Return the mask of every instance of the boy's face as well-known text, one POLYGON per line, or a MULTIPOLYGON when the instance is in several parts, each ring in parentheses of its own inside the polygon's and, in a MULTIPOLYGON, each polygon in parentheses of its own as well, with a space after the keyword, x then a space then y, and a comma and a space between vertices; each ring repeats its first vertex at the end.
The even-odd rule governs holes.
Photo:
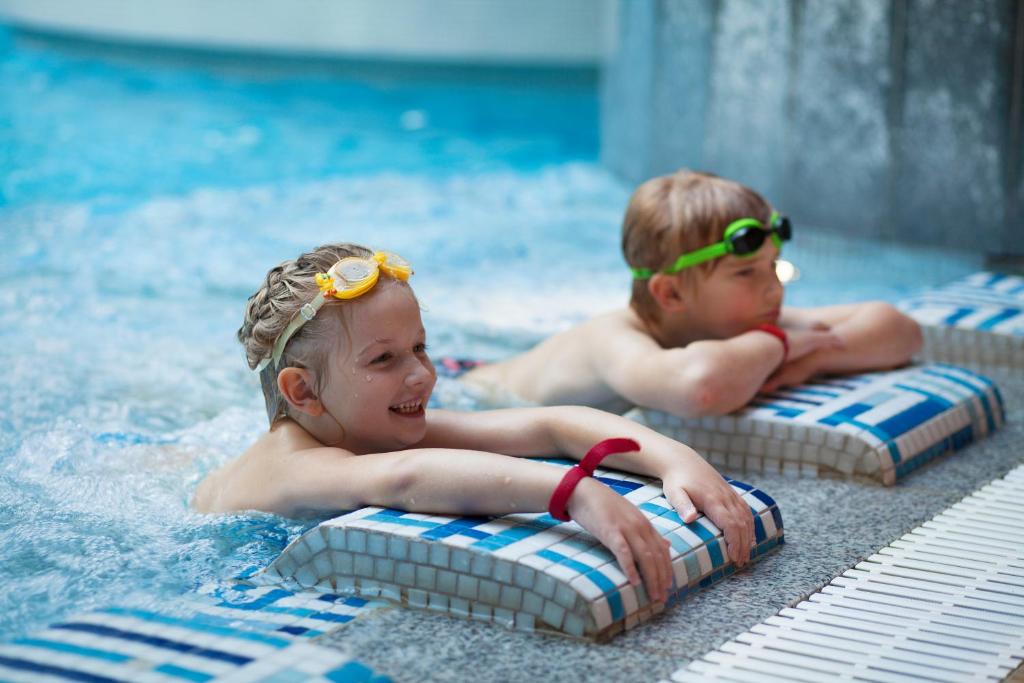
POLYGON ((414 445, 424 438, 426 431, 425 409, 436 380, 435 370, 426 352, 425 334, 418 305, 409 288, 382 282, 371 296, 354 300, 345 305, 350 341, 341 338, 328 361, 328 376, 320 398, 326 409, 340 424, 344 432, 342 446, 356 453, 393 451, 414 445))
POLYGON ((686 287, 683 294, 687 326, 701 338, 724 339, 733 337, 763 323, 775 323, 781 311, 783 288, 776 275, 775 262, 779 254, 779 248, 767 241, 753 256, 742 258, 730 255, 722 257, 711 274, 698 273, 696 287, 686 287))

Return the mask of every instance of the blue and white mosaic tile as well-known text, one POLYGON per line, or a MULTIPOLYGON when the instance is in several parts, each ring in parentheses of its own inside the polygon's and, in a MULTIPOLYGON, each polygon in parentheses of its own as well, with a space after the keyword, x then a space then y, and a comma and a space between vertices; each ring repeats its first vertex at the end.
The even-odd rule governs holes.
POLYGON ((0 682, 75 681, 106 683, 121 681, 158 682, 196 682, 215 681, 228 683, 321 681, 382 683, 389 680, 337 650, 316 645, 309 639, 336 630, 353 619, 387 604, 355 597, 315 592, 297 593, 279 588, 236 584, 209 586, 161 610, 111 608, 74 616, 35 634, 0 645, 0 682))
POLYGON ((693 447, 712 463, 732 472, 780 473, 813 477, 829 474, 868 476, 889 486, 936 457, 961 448, 1001 427, 1005 411, 999 389, 986 377, 955 366, 931 363, 893 371, 826 378, 770 394, 759 394, 748 406, 730 415, 685 419, 654 410, 636 408, 626 416, 693 447))
POLYGON ((929 360, 977 365, 1024 367, 1024 278, 988 272, 979 272, 945 286, 927 291, 899 302, 898 306, 921 324, 926 339, 922 357, 929 360))
MULTIPOLYGON (((609 551, 575 522, 560 522, 547 514, 517 514, 494 518, 430 515, 369 506, 324 522, 295 541, 253 582, 296 583, 304 587, 386 599, 408 606, 499 624, 524 631, 542 630, 591 639, 605 639, 639 624, 666 607, 649 601, 642 585, 632 587, 609 551)), ((675 582, 670 605, 732 573, 721 531, 704 516, 689 525, 682 522, 654 480, 598 468, 596 477, 635 504, 670 543, 675 582)), ((756 544, 750 555, 755 559, 784 541, 781 514, 772 498, 741 482, 729 481, 749 505, 755 524, 756 544)), ((570 461, 550 461, 568 468, 570 461)))

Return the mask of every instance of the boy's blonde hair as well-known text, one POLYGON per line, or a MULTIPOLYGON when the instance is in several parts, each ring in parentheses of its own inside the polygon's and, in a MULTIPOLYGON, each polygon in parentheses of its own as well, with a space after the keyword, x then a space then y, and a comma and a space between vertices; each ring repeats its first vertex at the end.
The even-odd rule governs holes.
MULTIPOLYGON (((744 217, 756 218, 767 225, 772 209, 766 200, 755 191, 736 182, 707 173, 682 169, 672 174, 653 178, 641 184, 632 195, 623 221, 622 248, 624 257, 630 267, 651 269, 657 272, 669 267, 680 255, 722 240, 725 230, 731 222, 744 217)), ((649 279, 636 279, 633 283, 630 305, 644 322, 651 324, 659 322, 661 315, 660 307, 648 290, 649 279)), ((680 274, 689 287, 696 286, 698 272, 706 276, 714 270, 721 259, 715 259, 684 270, 680 274)))
MULTIPOLYGON (((340 259, 352 256, 371 258, 374 252, 363 246, 347 243, 323 245, 292 260, 285 261, 269 271, 263 284, 248 300, 243 323, 236 335, 244 347, 249 368, 254 370, 261 360, 269 355, 276 340, 302 306, 312 300, 320 291, 315 280, 316 273, 324 273, 340 259)), ((340 311, 341 300, 330 299, 313 319, 305 323, 287 343, 278 364, 270 363, 259 373, 270 425, 287 415, 287 403, 278 390, 277 377, 280 370, 287 367, 300 367, 310 370, 316 378, 313 389, 319 396, 326 373, 322 372, 334 343, 346 331, 340 311)), ((391 278, 381 271, 379 284, 391 278)))

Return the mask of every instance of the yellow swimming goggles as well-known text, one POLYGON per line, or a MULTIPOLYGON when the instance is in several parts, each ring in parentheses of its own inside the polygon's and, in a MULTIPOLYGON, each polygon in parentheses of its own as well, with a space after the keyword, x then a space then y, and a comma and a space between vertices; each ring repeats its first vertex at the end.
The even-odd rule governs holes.
POLYGON ((407 281, 413 272, 411 265, 403 258, 391 252, 376 251, 371 258, 353 256, 344 258, 335 263, 326 273, 317 273, 315 278, 320 291, 312 300, 302 306, 292 318, 287 326, 275 341, 270 355, 261 360, 254 370, 261 371, 272 362, 276 367, 290 338, 307 322, 313 319, 321 307, 331 298, 346 300, 354 299, 368 292, 377 282, 382 271, 396 280, 407 281))

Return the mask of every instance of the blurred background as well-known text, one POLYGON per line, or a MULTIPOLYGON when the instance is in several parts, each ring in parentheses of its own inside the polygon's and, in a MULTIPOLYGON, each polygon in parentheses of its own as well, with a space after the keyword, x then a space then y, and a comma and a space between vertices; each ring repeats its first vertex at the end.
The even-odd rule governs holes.
MULTIPOLYGON (((687 165, 733 177, 760 190, 800 221, 840 232, 916 244, 954 246, 982 253, 991 265, 1020 270, 1024 249, 1020 236, 1024 183, 1024 107, 1024 4, 1019 0, 437 0, 347 0, 336 2, 321 0, 178 0, 0 0, 0 17, 23 31, 136 46, 172 46, 224 53, 322 58, 372 63, 551 69, 597 83, 601 163, 628 184, 687 165)), ((17 197, 23 171, 15 157, 2 192, 17 197)), ((404 125, 415 127, 425 121, 413 112, 404 125)))

